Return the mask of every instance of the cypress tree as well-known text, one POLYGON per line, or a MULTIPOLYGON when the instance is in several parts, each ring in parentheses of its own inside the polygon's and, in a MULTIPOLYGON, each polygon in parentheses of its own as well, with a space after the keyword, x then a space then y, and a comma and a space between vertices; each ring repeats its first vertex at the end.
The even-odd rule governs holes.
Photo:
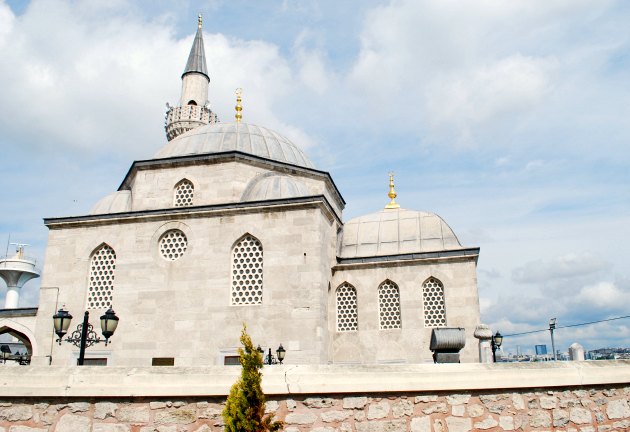
POLYGON ((262 374, 261 369, 263 365, 262 356, 254 347, 244 323, 240 339, 242 346, 238 351, 242 368, 241 377, 235 382, 230 391, 225 408, 222 414, 225 424, 225 432, 258 432, 277 431, 282 429, 283 421, 273 421, 274 414, 265 415, 265 397, 261 387, 262 374))

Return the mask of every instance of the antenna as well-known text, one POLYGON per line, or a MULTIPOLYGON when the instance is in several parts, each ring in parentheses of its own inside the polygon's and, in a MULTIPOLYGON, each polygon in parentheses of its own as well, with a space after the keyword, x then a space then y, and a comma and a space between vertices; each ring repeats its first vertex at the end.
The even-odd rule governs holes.
POLYGON ((11 233, 9 233, 5 254, 5 256, 8 256, 9 244, 10 246, 11 233))

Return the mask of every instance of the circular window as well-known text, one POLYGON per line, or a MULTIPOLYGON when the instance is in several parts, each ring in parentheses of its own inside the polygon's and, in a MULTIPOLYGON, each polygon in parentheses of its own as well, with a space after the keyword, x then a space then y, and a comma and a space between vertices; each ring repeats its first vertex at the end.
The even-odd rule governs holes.
POLYGON ((181 257, 186 252, 187 246, 187 237, 181 230, 173 229, 165 232, 161 237, 159 241, 159 246, 161 254, 163 258, 170 261, 174 261, 181 257))

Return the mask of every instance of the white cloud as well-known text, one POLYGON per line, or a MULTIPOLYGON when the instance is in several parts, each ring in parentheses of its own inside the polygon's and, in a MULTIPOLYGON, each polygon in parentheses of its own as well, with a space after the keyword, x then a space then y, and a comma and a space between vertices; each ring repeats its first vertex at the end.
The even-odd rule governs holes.
POLYGON ((538 260, 529 262, 522 266, 514 269, 512 273, 512 280, 519 283, 544 283, 552 280, 566 278, 575 278, 596 273, 609 268, 610 264, 601 259, 601 258, 590 253, 582 252, 584 253, 572 253, 560 256, 547 260, 538 260))
POLYGON ((630 303, 630 291, 624 291, 611 282, 604 281, 593 285, 582 287, 576 297, 575 302, 582 305, 587 308, 593 308, 609 310, 624 310, 630 303))

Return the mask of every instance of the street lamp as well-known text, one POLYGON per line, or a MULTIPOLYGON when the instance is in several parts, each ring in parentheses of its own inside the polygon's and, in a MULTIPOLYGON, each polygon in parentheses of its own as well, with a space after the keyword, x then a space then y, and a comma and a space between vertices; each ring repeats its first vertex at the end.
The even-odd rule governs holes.
MULTIPOLYGON (((83 323, 78 325, 76 329, 65 341, 79 347, 79 358, 77 364, 81 367, 84 363, 85 353, 85 349, 98 343, 104 342, 95 333, 92 326, 89 322, 89 313, 87 310, 84 314, 83 323)), ((67 311, 62 308, 53 317, 54 330, 58 336, 57 342, 61 345, 62 340, 68 331, 73 316, 67 311)), ((114 333, 117 327, 119 320, 115 313, 110 307, 100 318, 101 329, 104 339, 105 345, 108 345, 109 339, 114 333)))
POLYGON ((493 356, 493 362, 496 363, 496 351, 502 346, 503 337, 498 330, 495 335, 492 336, 491 341, 491 345, 493 356))
MULTIPOLYGON (((263 363, 270 365, 277 364, 282 364, 285 357, 286 352, 281 343, 276 351, 276 358, 272 354, 271 348, 269 348, 268 353, 263 359, 263 363)), ((264 350, 259 345, 256 349, 259 353, 264 354, 264 350)))
POLYGON ((552 349, 553 353, 554 360, 557 360, 557 356, 555 346, 554 334, 554 330, 556 327, 556 323, 557 319, 555 318, 551 318, 549 322, 549 328, 551 336, 552 349))

